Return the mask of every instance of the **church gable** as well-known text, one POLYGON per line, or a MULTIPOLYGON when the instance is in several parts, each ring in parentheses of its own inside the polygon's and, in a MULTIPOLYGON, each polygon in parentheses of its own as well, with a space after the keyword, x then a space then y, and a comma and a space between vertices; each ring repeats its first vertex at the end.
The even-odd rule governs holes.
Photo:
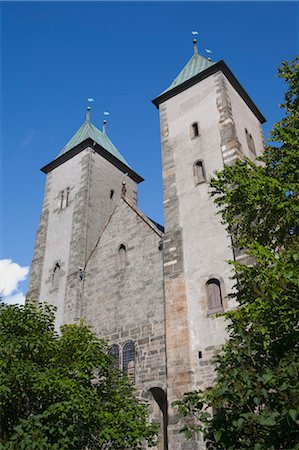
POLYGON ((124 362, 121 355, 124 347, 127 342, 133 343, 136 350, 136 371, 135 376, 137 385, 147 379, 152 382, 159 380, 164 383, 165 368, 163 286, 163 272, 161 244, 162 233, 156 226, 131 204, 121 197, 99 240, 87 264, 84 288, 84 315, 88 324, 92 326, 97 334, 107 339, 112 344, 117 345, 120 353, 120 367, 124 362))

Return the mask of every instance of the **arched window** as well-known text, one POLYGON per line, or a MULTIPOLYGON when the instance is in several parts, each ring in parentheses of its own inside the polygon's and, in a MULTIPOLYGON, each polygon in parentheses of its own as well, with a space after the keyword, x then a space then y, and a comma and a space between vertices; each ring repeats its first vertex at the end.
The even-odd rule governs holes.
POLYGON ((199 160, 194 164, 193 168, 194 172, 195 185, 205 182, 205 173, 203 161, 199 160))
POLYGON ((60 266, 57 262, 53 271, 52 278, 52 289, 57 289, 59 284, 60 274, 60 266))
POLYGON ((191 139, 193 139, 199 136, 199 126, 198 122, 194 122, 191 126, 191 139))
POLYGON ((135 374, 135 345, 133 341, 129 341, 124 344, 123 349, 123 373, 128 375, 132 380, 134 380, 135 374))
POLYGON ((126 262, 126 247, 122 244, 121 244, 118 251, 118 262, 119 268, 120 270, 125 268, 126 262))
POLYGON ((207 305, 208 309, 208 314, 212 314, 218 312, 223 311, 222 297, 221 293, 221 289, 219 280, 215 279, 210 279, 206 284, 207 305))
POLYGON ((108 351, 110 355, 112 355, 114 360, 113 361, 113 366, 115 369, 119 369, 120 363, 120 354, 119 347, 117 344, 113 344, 109 349, 108 351))

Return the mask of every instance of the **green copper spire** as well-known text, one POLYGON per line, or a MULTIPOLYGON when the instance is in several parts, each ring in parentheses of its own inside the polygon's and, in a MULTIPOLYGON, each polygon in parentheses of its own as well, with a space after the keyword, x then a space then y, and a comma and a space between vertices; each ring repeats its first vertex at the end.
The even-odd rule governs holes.
POLYGON ((92 124, 90 120, 90 106, 88 106, 87 109, 86 119, 85 123, 81 126, 75 134, 69 141, 57 156, 56 159, 60 157, 85 140, 90 138, 127 166, 130 167, 126 161, 122 156, 114 145, 110 140, 106 134, 101 131, 92 124))
POLYGON ((159 95, 161 95, 184 83, 186 81, 197 75, 205 70, 215 64, 215 63, 199 54, 198 52, 196 39, 194 39, 193 42, 194 49, 194 53, 192 57, 183 69, 168 88, 159 95))

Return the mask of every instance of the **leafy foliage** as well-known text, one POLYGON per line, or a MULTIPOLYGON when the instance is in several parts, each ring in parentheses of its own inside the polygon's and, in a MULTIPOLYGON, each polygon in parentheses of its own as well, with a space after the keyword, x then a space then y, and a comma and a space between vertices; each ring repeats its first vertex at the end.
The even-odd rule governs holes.
POLYGON ((213 195, 222 215, 223 221, 237 246, 253 257, 254 264, 245 266, 234 261, 236 290, 233 295, 241 306, 237 309, 227 312, 229 339, 215 359, 217 363, 215 385, 204 392, 200 391, 188 393, 175 403, 181 416, 193 418, 192 424, 184 429, 187 437, 191 437, 194 431, 202 431, 210 449, 299 449, 299 402, 298 398, 299 382, 298 343, 299 303, 299 257, 298 238, 299 198, 298 187, 299 173, 299 57, 290 64, 285 62, 279 70, 279 76, 287 82, 288 88, 283 106, 287 115, 274 126, 270 139, 276 144, 267 148, 256 164, 247 158, 217 173, 210 183, 213 195))
POLYGON ((11 306, 1 303, 0 310, 0 448, 4 450, 36 449, 67 450, 91 449, 106 449, 140 448, 142 441, 146 440, 150 446, 155 441, 156 425, 148 425, 148 413, 147 406, 137 400, 127 379, 113 369, 113 361, 107 350, 107 344, 95 336, 85 324, 62 326, 60 336, 54 331, 54 312, 51 306, 38 307, 31 304, 11 306))

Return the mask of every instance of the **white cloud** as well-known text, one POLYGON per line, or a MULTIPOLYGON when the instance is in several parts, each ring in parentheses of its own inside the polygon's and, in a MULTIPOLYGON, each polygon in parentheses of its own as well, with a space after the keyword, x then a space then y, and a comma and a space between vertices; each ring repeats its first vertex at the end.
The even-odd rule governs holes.
POLYGON ((32 141, 36 134, 37 133, 33 130, 28 130, 23 140, 21 141, 20 146, 28 146, 32 141))
POLYGON ((24 292, 17 292, 16 294, 9 296, 3 298, 3 302, 11 305, 14 304, 19 304, 24 305, 25 301, 25 295, 22 293, 24 292))
POLYGON ((24 301, 24 294, 18 290, 18 284, 26 279, 29 271, 29 267, 22 267, 18 264, 9 259, 2 259, 0 262, 0 293, 3 297, 3 300, 10 303, 13 301, 10 299, 15 299, 15 302, 19 303, 24 301))

